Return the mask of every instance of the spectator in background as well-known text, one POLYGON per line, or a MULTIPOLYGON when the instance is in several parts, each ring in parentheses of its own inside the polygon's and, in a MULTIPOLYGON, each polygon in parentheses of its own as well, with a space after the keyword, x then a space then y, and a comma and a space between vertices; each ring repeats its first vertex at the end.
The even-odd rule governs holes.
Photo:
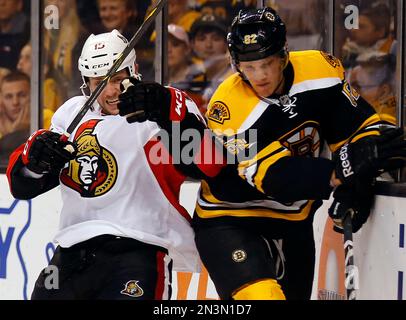
MULTIPOLYGON (((6 68, 1 68, 0 66, 0 85, 2 82, 3 78, 11 72, 10 70, 6 68)), ((0 114, 2 109, 1 108, 1 98, 0 100, 0 114)), ((1 94, 0 96, 1 97, 1 94)))
POLYGON ((62 92, 62 100, 65 100, 67 96, 71 96, 76 90, 77 83, 73 81, 72 71, 75 69, 76 63, 72 64, 72 51, 79 39, 79 36, 84 32, 77 14, 76 5, 76 1, 64 0, 47 0, 46 5, 56 5, 59 11, 59 29, 45 29, 44 40, 44 47, 52 56, 52 61, 54 68, 54 72, 53 76, 60 87, 62 92))
MULTIPOLYGON (((168 18, 169 24, 175 24, 182 27, 186 32, 189 32, 192 24, 200 15, 200 13, 194 9, 190 8, 188 0, 168 0, 168 18)), ((158 1, 156 0, 152 0, 147 12, 148 13, 155 7, 158 1)), ((155 40, 155 35, 153 34, 151 38, 151 42, 155 40)))
POLYGON ((326 36, 327 30, 325 21, 328 19, 325 15, 328 11, 326 5, 326 1, 322 0, 308 0, 304 1, 290 0, 274 0, 267 2, 272 2, 272 7, 277 10, 282 18, 289 27, 287 33, 287 37, 289 44, 289 49, 293 51, 300 50, 312 50, 316 49, 321 50, 325 50, 323 40, 326 36))
POLYGON ((16 68, 21 72, 31 77, 32 69, 32 47, 30 42, 24 46, 21 50, 16 68))
POLYGON ((168 67, 169 75, 168 84, 173 87, 186 91, 194 100, 199 106, 202 104, 202 93, 203 89, 206 84, 206 79, 203 64, 201 63, 193 63, 191 53, 192 52, 189 41, 188 35, 182 27, 172 24, 168 25, 168 67))
MULTIPOLYGON (((98 15, 100 19, 99 26, 91 29, 93 33, 101 33, 110 32, 115 29, 125 36, 127 39, 131 39, 135 33, 137 31, 142 20, 137 9, 138 0, 97 0, 96 2, 98 15)), ((146 79, 153 80, 153 65, 154 49, 152 43, 148 40, 150 36, 144 36, 137 45, 137 60, 146 79)), ((90 34, 89 32, 83 34, 74 49, 72 60, 72 65, 76 64, 80 55, 84 43, 90 34)), ((80 93, 77 88, 79 88, 82 82, 79 74, 75 73, 74 76, 74 81, 76 90, 75 94, 79 95, 80 93)))
POLYGON ((103 32, 109 32, 115 29, 125 36, 127 39, 131 39, 138 27, 134 22, 138 14, 134 0, 98 0, 97 2, 99 14, 103 30, 103 32))
MULTIPOLYGON (((189 5, 188 0, 168 0, 168 23, 177 25, 183 28, 188 33, 193 22, 200 16, 200 13, 190 8, 189 5)), ((147 12, 148 15, 154 6, 155 7, 158 1, 156 0, 152 0, 147 12)), ((155 41, 157 32, 153 31, 150 38, 151 47, 155 41)), ((141 72, 145 80, 145 69, 140 66, 141 72)), ((143 52, 140 52, 137 48, 138 61, 140 61, 139 57, 140 58, 145 58, 138 55, 143 52)), ((150 55, 152 58, 155 54, 151 51, 150 55)))
POLYGON ((353 88, 356 89, 367 102, 373 106, 376 112, 380 114, 381 119, 390 123, 396 125, 396 97, 394 85, 395 69, 395 61, 394 56, 380 52, 375 52, 373 53, 365 53, 358 56, 357 61, 358 65, 352 69, 349 75, 349 81, 353 88))
POLYGON ((207 104, 218 85, 233 72, 230 62, 229 54, 227 50, 227 44, 226 40, 227 32, 227 28, 224 20, 219 17, 212 15, 203 15, 193 23, 190 33, 191 42, 193 51, 197 58, 203 61, 208 84, 205 89, 203 95, 203 100, 207 104))
MULTIPOLYGON (((110 32, 115 29, 125 36, 127 39, 131 39, 137 31, 142 20, 139 17, 137 6, 138 0, 98 0, 97 3, 102 26, 102 32, 110 32)), ((137 44, 137 59, 143 78, 151 80, 154 78, 153 68, 154 48, 152 44, 149 40, 150 34, 142 38, 137 44)))
POLYGON ((238 14, 238 12, 242 9, 255 9, 257 6, 257 0, 233 0, 231 1, 233 9, 233 14, 238 14))
MULTIPOLYGON (((190 8, 188 4, 188 0, 169 0, 168 5, 168 16, 169 23, 175 24, 183 27, 188 33, 193 23, 200 15, 200 13, 190 8)), ((156 0, 153 0, 152 3, 156 3, 156 0)))
POLYGON ((2 103, 2 111, 0 115, 0 160, 1 164, 6 164, 10 153, 19 145, 23 143, 28 138, 30 130, 30 78, 25 74, 18 71, 14 71, 3 78, 0 87, 0 92, 2 103))
MULTIPOLYGON (((6 68, 1 68, 0 66, 0 86, 2 82, 4 77, 8 75, 11 71, 10 70, 6 68)), ((0 119, 3 117, 4 109, 1 94, 0 95, 0 119)), ((2 137, 4 129, 3 130, 1 123, 1 119, 0 122, 0 138, 2 137)))
POLYGON ((225 20, 226 24, 227 25, 231 24, 232 17, 234 17, 234 13, 232 9, 232 2, 225 0, 204 0, 200 2, 199 10, 202 15, 204 15, 211 14, 220 17, 225 20))
MULTIPOLYGON (((45 57, 44 62, 42 66, 44 75, 43 90, 43 127, 48 128, 50 124, 51 118, 53 114, 56 110, 62 103, 62 96, 60 87, 54 79, 53 74, 54 70, 52 64, 52 59, 45 49, 43 52, 45 57)), ((32 70, 32 47, 30 42, 22 48, 18 62, 17 66, 17 70, 25 74, 31 78, 32 70)))
POLYGON ((346 41, 342 49, 344 67, 351 68, 355 66, 357 57, 361 54, 376 51, 386 53, 394 52, 394 47, 396 46, 396 42, 392 35, 390 30, 391 18, 390 11, 387 5, 383 4, 379 4, 361 11, 360 10, 359 19, 359 28, 350 30, 350 37, 346 39, 346 41))
POLYGON ((18 60, 18 56, 21 49, 29 40, 30 36, 30 30, 29 19, 23 12, 23 0, 1 0, 0 3, 0 67, 7 68, 11 70, 15 69, 18 60))
POLYGON ((9 74, 4 77, 0 86, 0 91, 2 102, 2 112, 0 118, 0 131, 3 136, 13 131, 22 127, 29 127, 30 119, 29 115, 30 89, 30 80, 28 76, 18 71, 16 71, 9 74))

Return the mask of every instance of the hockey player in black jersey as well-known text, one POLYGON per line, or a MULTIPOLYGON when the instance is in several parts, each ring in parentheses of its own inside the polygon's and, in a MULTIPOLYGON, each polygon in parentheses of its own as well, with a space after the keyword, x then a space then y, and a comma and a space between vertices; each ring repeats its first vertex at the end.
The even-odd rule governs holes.
MULTIPOLYGON (((222 299, 309 299, 311 295, 315 260, 315 249, 312 223, 315 212, 334 190, 334 207, 330 212, 338 229, 348 208, 354 209, 353 227, 356 232, 367 219, 373 196, 372 188, 374 177, 382 171, 402 167, 406 153, 402 130, 393 130, 381 134, 379 129, 383 122, 373 109, 344 79, 344 70, 339 60, 331 55, 320 51, 288 52, 285 25, 276 12, 269 8, 241 11, 234 20, 227 40, 233 63, 237 71, 220 85, 210 101, 206 115, 208 126, 227 151, 233 153, 239 161, 227 165, 214 177, 203 177, 194 215, 195 240, 202 260, 222 299), (325 144, 333 154, 333 160, 321 157, 325 144), (245 153, 254 154, 247 158, 238 156, 245 153), (250 130, 257 134, 248 140, 250 130)), ((159 104, 140 103, 158 95, 165 97, 165 89, 157 84, 152 91, 144 84, 138 84, 120 97, 119 110, 122 115, 139 112, 152 120, 165 127, 167 104, 162 103, 160 111, 153 108, 159 104)), ((129 121, 140 121, 134 118, 129 121)))

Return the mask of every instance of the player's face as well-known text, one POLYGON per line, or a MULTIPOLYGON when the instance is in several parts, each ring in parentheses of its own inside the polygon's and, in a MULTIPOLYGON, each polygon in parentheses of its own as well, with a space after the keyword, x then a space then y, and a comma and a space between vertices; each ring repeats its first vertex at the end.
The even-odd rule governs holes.
MULTIPOLYGON (((104 113, 108 115, 118 115, 119 111, 117 106, 119 101, 119 94, 121 93, 120 89, 120 85, 121 81, 128 77, 128 73, 126 69, 123 69, 115 74, 110 80, 107 85, 102 91, 97 99, 97 101, 101 107, 104 113)), ((89 78, 89 87, 92 93, 96 89, 97 85, 102 81, 104 77, 99 77, 95 78, 89 78)))
POLYGON ((281 93, 282 88, 281 83, 283 79, 283 59, 278 56, 271 56, 266 58, 258 60, 252 61, 241 61, 239 65, 240 70, 242 71, 256 92, 259 96, 267 97, 275 93, 281 93), (275 91, 278 89, 278 92, 275 91))

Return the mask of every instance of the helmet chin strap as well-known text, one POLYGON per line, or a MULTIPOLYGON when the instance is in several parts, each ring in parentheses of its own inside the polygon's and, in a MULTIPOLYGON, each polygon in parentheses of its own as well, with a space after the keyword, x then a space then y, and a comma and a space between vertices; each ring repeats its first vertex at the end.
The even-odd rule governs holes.
POLYGON ((88 89, 89 88, 87 84, 87 83, 84 82, 80 87, 80 89, 84 97, 85 96, 87 98, 89 98, 89 95, 87 95, 85 89, 88 89))
MULTIPOLYGON (((280 88, 283 87, 284 82, 285 78, 282 72, 282 76, 280 81, 278 85, 272 94, 277 93, 280 88)), ((282 71, 283 73, 283 70, 282 71)))

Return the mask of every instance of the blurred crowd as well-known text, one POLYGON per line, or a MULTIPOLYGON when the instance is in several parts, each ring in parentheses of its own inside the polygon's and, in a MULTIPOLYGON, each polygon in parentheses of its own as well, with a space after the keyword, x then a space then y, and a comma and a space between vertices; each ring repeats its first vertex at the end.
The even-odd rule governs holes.
MULTIPOLYGON (((43 0, 43 5, 57 8, 59 16, 59 29, 43 29, 41 65, 43 102, 40 107, 43 127, 48 127, 53 113, 67 98, 80 94, 81 78, 77 68, 77 61, 85 39, 92 33, 100 33, 117 29, 130 40, 157 0, 43 0)), ((233 72, 227 48, 226 36, 233 17, 243 8, 256 7, 257 0, 169 0, 168 13, 169 17, 168 34, 168 84, 186 91, 197 102, 203 115, 207 104, 218 85, 233 72)), ((342 61, 346 69, 346 77, 350 84, 390 122, 395 122, 396 96, 394 81, 396 66, 396 4, 395 0, 373 1, 341 0, 336 2, 336 54, 342 61), (348 30, 344 27, 345 14, 344 8, 351 3, 359 8, 359 28, 348 30)), ((30 35, 30 0, 0 0, 0 165, 5 162, 10 151, 19 143, 25 140, 30 130, 30 108, 39 108, 30 104, 30 78, 32 66, 30 35)), ((271 0, 264 3, 277 9, 287 26, 289 51, 308 49, 327 50, 329 21, 328 1, 323 0, 271 0)), ((154 27, 151 28, 136 47, 138 66, 144 80, 153 81, 155 72, 154 66, 155 44, 154 27)))

